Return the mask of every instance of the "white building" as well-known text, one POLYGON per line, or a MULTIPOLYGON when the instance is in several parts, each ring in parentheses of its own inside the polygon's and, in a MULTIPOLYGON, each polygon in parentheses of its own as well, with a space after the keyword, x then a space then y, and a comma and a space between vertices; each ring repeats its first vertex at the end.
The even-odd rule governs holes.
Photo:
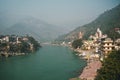
POLYGON ((113 50, 114 46, 113 44, 113 40, 110 39, 112 38, 106 38, 105 41, 102 42, 102 49, 104 54, 106 55, 113 50))

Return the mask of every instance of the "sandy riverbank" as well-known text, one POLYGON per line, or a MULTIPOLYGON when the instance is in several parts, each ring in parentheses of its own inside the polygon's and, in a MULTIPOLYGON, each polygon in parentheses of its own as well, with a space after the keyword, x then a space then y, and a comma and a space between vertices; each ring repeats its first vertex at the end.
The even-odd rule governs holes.
MULTIPOLYGON (((85 68, 83 70, 79 77, 75 78, 71 78, 70 80, 94 80, 96 75, 97 75, 97 70, 101 68, 100 67, 102 66, 102 64, 99 59, 99 58, 95 56, 96 55, 92 53, 94 53, 94 50, 90 50, 86 51, 82 51, 83 54, 83 52, 87 54, 83 57, 85 60, 85 56, 89 62, 87 62, 87 64, 85 68), (91 55, 93 56, 95 57, 91 57, 91 55), (89 55, 89 59, 88 56, 87 55, 89 55)), ((78 50, 75 51, 79 53, 78 55, 81 55, 81 52, 80 54, 81 50, 80 49, 80 53, 78 50)))
POLYGON ((69 80, 94 80, 96 75, 97 75, 97 70, 100 69, 101 65, 102 67, 102 63, 99 61, 93 61, 89 63, 88 64, 83 70, 83 71, 78 78, 72 78, 69 80))
POLYGON ((83 71, 79 77, 80 79, 85 80, 94 80, 96 75, 97 75, 97 70, 100 69, 100 68, 102 65, 100 61, 93 61, 89 63, 88 64, 83 70, 83 71))

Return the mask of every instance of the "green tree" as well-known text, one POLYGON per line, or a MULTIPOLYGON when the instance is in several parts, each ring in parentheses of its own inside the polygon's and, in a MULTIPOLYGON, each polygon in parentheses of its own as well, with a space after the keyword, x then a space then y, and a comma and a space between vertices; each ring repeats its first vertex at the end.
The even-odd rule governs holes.
POLYGON ((82 40, 80 39, 78 39, 74 41, 73 40, 72 47, 76 49, 76 48, 81 47, 82 43, 82 40))
POLYGON ((37 41, 32 37, 29 36, 29 38, 28 36, 29 40, 33 45, 35 51, 39 49, 40 46, 41 48, 40 43, 37 42, 39 41, 37 41))
POLYGON ((29 53, 30 52, 28 43, 23 41, 20 47, 21 51, 21 52, 25 53, 29 53))
POLYGON ((95 80, 120 80, 120 50, 118 51, 114 51, 111 53, 109 55, 104 61, 102 65, 102 67, 99 71, 98 69, 98 75, 97 75, 95 80))

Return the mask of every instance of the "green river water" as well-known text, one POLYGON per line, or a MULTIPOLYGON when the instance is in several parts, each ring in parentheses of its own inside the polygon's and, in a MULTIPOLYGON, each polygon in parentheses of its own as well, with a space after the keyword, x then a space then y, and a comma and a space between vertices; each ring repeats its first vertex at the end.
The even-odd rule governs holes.
POLYGON ((80 74, 79 73, 86 64, 86 61, 85 61, 79 57, 74 54, 74 52, 69 49, 70 48, 59 46, 44 46, 37 51, 37 52, 29 54, 30 55, 21 56, 17 56, 5 58, 0 58, 0 80, 69 80, 71 78, 76 77, 80 74))

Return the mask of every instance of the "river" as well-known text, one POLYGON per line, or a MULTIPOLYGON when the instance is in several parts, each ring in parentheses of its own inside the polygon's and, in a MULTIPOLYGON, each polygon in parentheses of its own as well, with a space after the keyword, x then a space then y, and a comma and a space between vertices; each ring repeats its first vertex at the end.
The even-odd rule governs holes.
POLYGON ((73 51, 66 47, 58 46, 52 46, 48 45, 50 46, 44 46, 37 51, 37 52, 29 54, 30 55, 21 56, 17 56, 5 58, 0 58, 0 80, 69 80, 71 78, 78 76, 79 73, 86 64, 86 62, 82 59, 79 57, 75 55, 73 51))

